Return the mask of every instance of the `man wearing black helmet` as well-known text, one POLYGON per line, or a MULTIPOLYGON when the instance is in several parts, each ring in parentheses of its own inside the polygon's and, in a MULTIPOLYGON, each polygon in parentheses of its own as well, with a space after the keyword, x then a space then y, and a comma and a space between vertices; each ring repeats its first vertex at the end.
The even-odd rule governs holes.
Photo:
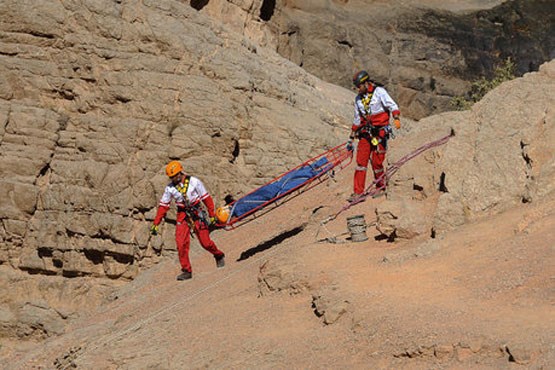
POLYGON ((366 71, 360 71, 353 76, 353 83, 358 90, 355 102, 354 118, 351 133, 347 144, 349 148, 353 148, 353 141, 357 136, 359 140, 357 149, 355 174, 354 175, 354 191, 348 201, 353 201, 362 195, 365 189, 366 176, 369 159, 371 162, 377 189, 383 190, 387 187, 383 165, 387 148, 387 140, 391 131, 389 120, 392 115, 395 128, 400 129, 400 112, 397 104, 390 96, 385 88, 371 81, 366 71))

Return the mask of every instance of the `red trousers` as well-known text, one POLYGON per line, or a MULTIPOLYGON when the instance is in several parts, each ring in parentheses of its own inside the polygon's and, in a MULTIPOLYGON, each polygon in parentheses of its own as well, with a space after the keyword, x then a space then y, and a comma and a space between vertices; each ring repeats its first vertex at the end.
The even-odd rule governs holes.
MULTIPOLYGON (((175 238, 178 251, 179 259, 183 271, 187 271, 192 272, 189 256, 190 244, 190 228, 186 221, 186 212, 177 212, 175 238)), ((198 220, 194 222, 194 231, 202 247, 211 253, 215 256, 220 256, 224 254, 210 238, 208 226, 198 220)))
MULTIPOLYGON (((385 130, 380 130, 380 136, 383 135, 377 146, 371 145, 370 141, 371 137, 365 136, 360 138, 357 148, 356 160, 357 164, 354 175, 354 193, 361 194, 365 191, 365 185, 368 163, 370 159, 375 180, 379 179, 384 173, 384 168, 383 163, 385 159, 387 143, 386 144, 385 130)), ((376 185, 377 189, 385 188, 386 184, 385 178, 381 178, 376 185)))

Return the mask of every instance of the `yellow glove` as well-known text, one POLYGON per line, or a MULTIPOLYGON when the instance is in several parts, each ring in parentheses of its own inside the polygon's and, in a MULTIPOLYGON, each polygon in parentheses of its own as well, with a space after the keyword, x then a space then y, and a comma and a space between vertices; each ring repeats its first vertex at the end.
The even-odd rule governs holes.
POLYGON ((158 235, 159 231, 159 229, 157 225, 152 225, 150 229, 151 236, 152 235, 158 235))
POLYGON ((401 127, 401 123, 399 118, 395 118, 393 122, 396 129, 400 129, 401 127))
POLYGON ((213 216, 209 218, 210 226, 216 224, 216 220, 217 221, 215 216, 213 216))

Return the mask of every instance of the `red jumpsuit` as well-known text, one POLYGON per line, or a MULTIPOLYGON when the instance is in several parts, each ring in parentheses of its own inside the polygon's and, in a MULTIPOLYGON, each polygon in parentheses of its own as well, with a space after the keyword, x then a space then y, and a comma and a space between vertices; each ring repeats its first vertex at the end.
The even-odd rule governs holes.
POLYGON ((166 186, 164 193, 160 201, 158 210, 154 221, 154 225, 159 225, 169 209, 172 198, 176 203, 177 209, 175 237, 177 247, 182 271, 192 272, 189 256, 190 244, 190 229, 187 218, 193 225, 193 229, 202 247, 208 251, 216 257, 224 256, 223 252, 217 248, 216 244, 210 238, 208 225, 200 218, 202 209, 200 204, 201 200, 205 205, 207 209, 209 217, 214 217, 215 213, 214 201, 205 188, 202 182, 194 176, 184 176, 182 183, 175 185, 171 183, 166 186))
POLYGON ((389 134, 389 121, 390 113, 397 117, 400 113, 398 106, 383 87, 371 85, 368 91, 362 94, 358 94, 355 99, 355 112, 352 130, 358 132, 359 141, 356 158, 357 165, 355 169, 354 180, 354 194, 361 194, 364 192, 368 162, 371 161, 375 181, 379 179, 376 185, 377 189, 385 189, 386 185, 386 179, 382 176, 384 173, 383 161, 384 163, 387 147, 387 141, 389 134), (376 138, 372 144, 372 138, 376 138))

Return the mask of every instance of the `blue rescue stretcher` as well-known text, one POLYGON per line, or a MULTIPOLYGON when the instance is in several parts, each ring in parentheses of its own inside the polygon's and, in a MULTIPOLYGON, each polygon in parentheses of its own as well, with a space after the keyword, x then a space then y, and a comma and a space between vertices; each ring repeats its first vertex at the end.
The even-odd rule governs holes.
POLYGON ((330 176, 333 175, 335 170, 340 170, 346 167, 351 163, 353 155, 352 151, 347 150, 345 142, 315 157, 308 160, 251 192, 229 204, 230 214, 228 220, 225 224, 220 226, 228 230, 232 229, 254 219, 298 195, 324 181, 330 176), (267 207, 273 204, 275 207, 267 207))

